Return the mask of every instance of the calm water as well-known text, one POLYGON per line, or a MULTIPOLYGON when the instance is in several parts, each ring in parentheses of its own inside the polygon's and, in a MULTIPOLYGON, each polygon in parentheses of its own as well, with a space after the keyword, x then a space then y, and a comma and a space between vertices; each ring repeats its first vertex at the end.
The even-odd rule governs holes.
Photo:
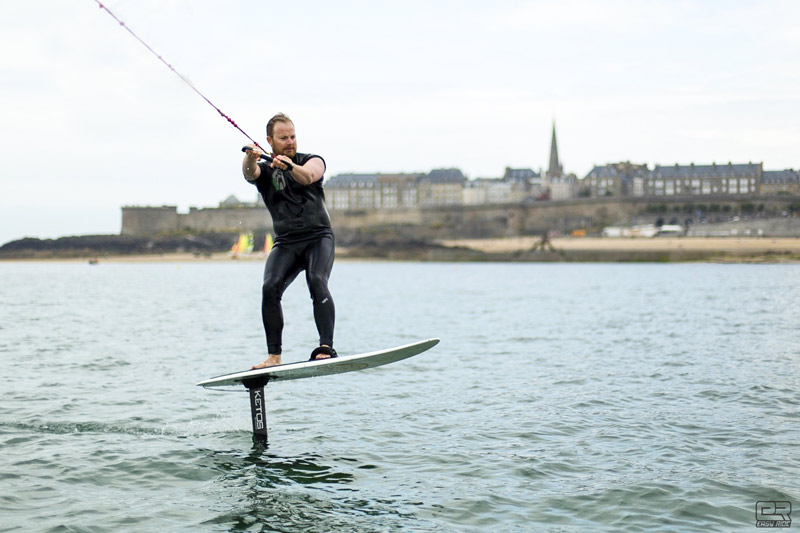
MULTIPOLYGON (((754 506, 758 500, 787 500, 800 507, 800 265, 685 265, 336 263, 331 283, 337 306, 337 348, 342 354, 366 351, 436 336, 443 342, 430 352, 381 369, 267 386, 270 445, 265 449, 252 442, 246 392, 217 392, 195 387, 197 380, 250 366, 265 355, 259 311, 260 262, 134 264, 0 263, 0 360, 3 369, 0 402, 0 531, 755 531, 754 506)), ((285 295, 285 362, 306 358, 316 339, 305 282, 300 278, 285 295)))

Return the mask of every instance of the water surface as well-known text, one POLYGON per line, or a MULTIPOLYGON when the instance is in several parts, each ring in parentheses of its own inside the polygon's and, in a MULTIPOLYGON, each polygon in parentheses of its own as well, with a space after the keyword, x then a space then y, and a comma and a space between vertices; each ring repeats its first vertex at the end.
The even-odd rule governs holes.
MULTIPOLYGON (((246 393, 209 391, 194 386, 200 379, 248 367, 265 356, 260 314, 260 262, 134 264, 0 263, 0 360, 3 370, 0 406, 0 531, 493 531, 753 531, 756 500, 787 500, 800 505, 798 452, 800 413, 800 265, 337 263, 330 283, 337 307, 336 348, 342 354, 368 351, 430 337, 443 339, 432 351, 386 367, 344 375, 268 385, 269 446, 252 442, 246 393)), ((308 294, 301 277, 285 294, 285 361, 305 359, 316 341, 308 294)))

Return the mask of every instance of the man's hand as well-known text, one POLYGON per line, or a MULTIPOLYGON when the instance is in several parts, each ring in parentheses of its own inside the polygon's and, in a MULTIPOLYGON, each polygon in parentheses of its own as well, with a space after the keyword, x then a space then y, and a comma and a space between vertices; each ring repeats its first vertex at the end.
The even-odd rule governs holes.
POLYGON ((260 175, 260 168, 258 164, 259 159, 263 152, 254 145, 250 144, 245 147, 245 155, 242 166, 243 176, 249 181, 256 181, 260 175))
POLYGON ((282 155, 275 155, 271 164, 271 168, 276 168, 282 170, 287 170, 292 168, 292 163, 290 158, 286 156, 282 155))
POLYGON ((262 151, 253 144, 247 144, 243 149, 246 155, 246 158, 250 158, 255 162, 257 162, 262 154, 262 151))

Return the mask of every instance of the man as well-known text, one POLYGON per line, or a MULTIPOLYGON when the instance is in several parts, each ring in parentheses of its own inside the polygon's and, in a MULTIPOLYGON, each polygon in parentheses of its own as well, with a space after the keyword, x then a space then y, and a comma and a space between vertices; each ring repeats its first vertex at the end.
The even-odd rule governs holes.
POLYGON ((281 364, 283 319, 281 300, 284 291, 300 272, 305 270, 306 279, 313 303, 313 313, 321 344, 312 352, 311 360, 336 357, 333 342, 335 307, 327 284, 334 260, 334 239, 329 216, 325 204, 322 183, 326 165, 319 155, 298 153, 294 124, 288 116, 280 113, 270 119, 267 125, 267 140, 273 151, 273 163, 258 160, 262 152, 253 145, 248 145, 242 167, 244 177, 257 187, 272 217, 276 238, 266 263, 262 291, 262 317, 268 345, 268 358, 252 368, 263 368, 281 364))

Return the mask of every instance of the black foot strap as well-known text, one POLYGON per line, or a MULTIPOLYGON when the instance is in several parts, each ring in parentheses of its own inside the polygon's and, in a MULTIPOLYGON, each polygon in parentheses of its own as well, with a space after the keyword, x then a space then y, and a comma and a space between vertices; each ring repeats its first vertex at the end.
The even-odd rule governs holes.
POLYGON ((312 351, 309 361, 321 360, 325 359, 316 359, 317 356, 321 354, 329 355, 331 359, 332 358, 337 358, 337 353, 333 348, 325 346, 321 346, 312 351))

